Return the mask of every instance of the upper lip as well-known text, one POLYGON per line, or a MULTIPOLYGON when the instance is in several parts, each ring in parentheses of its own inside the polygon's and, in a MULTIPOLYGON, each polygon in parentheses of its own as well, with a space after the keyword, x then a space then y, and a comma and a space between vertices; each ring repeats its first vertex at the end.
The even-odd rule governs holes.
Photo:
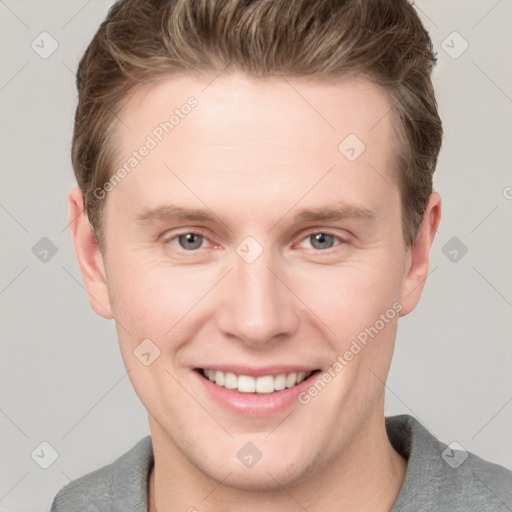
POLYGON ((277 365, 261 367, 258 367, 246 365, 241 365, 206 364, 206 365, 197 367, 194 369, 211 370, 233 373, 237 375, 243 375, 255 377, 266 376, 276 376, 282 374, 300 373, 301 372, 308 373, 318 369, 314 367, 301 365, 277 365))

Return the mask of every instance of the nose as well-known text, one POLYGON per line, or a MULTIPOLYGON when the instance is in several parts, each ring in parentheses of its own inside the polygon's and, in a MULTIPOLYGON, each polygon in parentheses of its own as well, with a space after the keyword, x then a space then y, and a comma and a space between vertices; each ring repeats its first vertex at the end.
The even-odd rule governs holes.
POLYGON ((265 251, 256 260, 249 263, 234 253, 234 267, 229 276, 222 292, 223 298, 216 316, 219 328, 224 335, 237 338, 247 345, 255 348, 264 347, 290 336, 297 331, 299 323, 299 317, 296 305, 296 298, 286 283, 287 279, 275 260, 265 251))

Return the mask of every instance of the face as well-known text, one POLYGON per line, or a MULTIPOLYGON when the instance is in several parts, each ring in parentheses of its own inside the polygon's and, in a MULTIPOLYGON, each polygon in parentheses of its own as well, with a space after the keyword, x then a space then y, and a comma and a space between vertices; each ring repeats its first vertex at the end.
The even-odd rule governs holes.
POLYGON ((229 483, 239 488, 263 490, 296 483, 343 458, 362 430, 378 423, 382 415, 383 387, 391 360, 398 318, 415 307, 424 262, 414 263, 414 249, 404 247, 395 163, 396 147, 386 92, 362 78, 332 84, 274 79, 256 81, 234 72, 214 78, 171 77, 141 89, 125 105, 118 128, 119 156, 117 170, 127 163, 118 180, 106 186, 104 220, 106 246, 98 278, 88 284, 98 314, 115 317, 122 356, 135 390, 147 409, 154 442, 183 465, 221 482, 229 472, 229 483))

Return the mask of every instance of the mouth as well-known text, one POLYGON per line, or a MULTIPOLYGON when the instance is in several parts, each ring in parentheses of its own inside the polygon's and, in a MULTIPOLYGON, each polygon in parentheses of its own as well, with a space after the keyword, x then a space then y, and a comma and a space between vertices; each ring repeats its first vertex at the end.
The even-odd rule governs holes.
POLYGON ((195 371, 203 378, 208 380, 218 387, 243 394, 254 395, 273 395, 298 386, 305 381, 311 378, 321 370, 318 369, 313 370, 270 372, 267 374, 262 373, 259 375, 250 375, 242 373, 236 373, 232 371, 223 371, 218 369, 206 368, 196 368, 195 371))

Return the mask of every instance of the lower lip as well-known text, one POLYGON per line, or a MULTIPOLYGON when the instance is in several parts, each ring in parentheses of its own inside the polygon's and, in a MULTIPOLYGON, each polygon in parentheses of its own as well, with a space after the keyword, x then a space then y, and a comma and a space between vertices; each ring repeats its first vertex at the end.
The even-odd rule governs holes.
POLYGON ((238 391, 219 386, 202 376, 197 370, 193 372, 207 391, 215 401, 227 409, 239 415, 248 416, 268 416, 284 412, 294 404, 299 404, 298 395, 312 385, 312 383, 316 377, 318 372, 315 372, 299 384, 292 387, 266 394, 242 393, 238 391))

